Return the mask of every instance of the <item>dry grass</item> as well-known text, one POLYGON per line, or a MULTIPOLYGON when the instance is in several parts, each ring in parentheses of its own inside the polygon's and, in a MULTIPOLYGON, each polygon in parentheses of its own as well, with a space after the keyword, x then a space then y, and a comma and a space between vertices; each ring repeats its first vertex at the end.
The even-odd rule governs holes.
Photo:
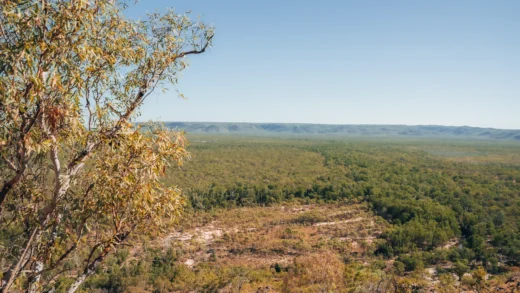
MULTIPOLYGON (((313 292, 313 288, 334 288, 343 284, 341 273, 344 269, 342 259, 346 257, 352 260, 366 260, 367 255, 373 248, 373 240, 387 228, 385 222, 367 211, 366 207, 360 204, 343 204, 303 205, 290 205, 270 207, 249 207, 237 209, 195 213, 186 217, 179 224, 177 229, 154 244, 165 249, 172 248, 181 252, 178 262, 195 272, 209 265, 221 269, 248 268, 247 282, 240 284, 242 292, 247 287, 255 289, 268 287, 271 292, 286 288, 295 282, 309 282, 309 292, 313 292), (337 264, 338 272, 324 271, 320 274, 313 274, 314 269, 321 270, 310 262, 318 264, 320 259, 327 259, 337 264), (313 275, 320 279, 313 280, 313 275)), ((302 283, 301 288, 308 286, 302 283)))

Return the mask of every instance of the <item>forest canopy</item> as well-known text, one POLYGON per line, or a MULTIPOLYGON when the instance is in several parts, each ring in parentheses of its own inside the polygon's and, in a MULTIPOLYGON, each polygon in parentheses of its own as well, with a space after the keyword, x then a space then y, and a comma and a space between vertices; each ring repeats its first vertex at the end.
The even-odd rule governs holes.
MULTIPOLYGON (((364 138, 325 139, 300 137, 280 137, 189 134, 191 160, 181 167, 173 166, 164 179, 166 184, 175 182, 182 189, 186 204, 186 211, 175 230, 170 233, 170 241, 141 239, 141 261, 132 261, 102 273, 86 284, 86 288, 117 292, 139 288, 158 292, 179 291, 254 290, 267 287, 285 292, 318 291, 323 287, 338 292, 410 292, 412 285, 418 293, 433 289, 439 292, 452 292, 461 289, 495 292, 499 285, 509 278, 519 264, 520 150, 515 142, 455 141, 426 139, 364 138), (321 265, 321 259, 327 259, 328 266, 321 265)), ((111 257, 111 263, 124 263, 124 256, 111 257)))
POLYGON ((393 224, 394 228, 382 237, 386 240, 377 252, 389 257, 420 250, 429 251, 446 244, 451 239, 460 239, 464 247, 472 251, 468 260, 481 262, 490 269, 497 271, 498 259, 504 260, 504 264, 520 265, 519 219, 520 196, 520 153, 515 142, 490 145, 486 142, 378 139, 352 139, 342 140, 251 138, 247 139, 230 136, 208 136, 202 135, 192 147, 193 162, 171 173, 182 188, 193 209, 211 209, 217 207, 230 207, 256 205, 271 205, 294 199, 331 202, 346 199, 358 199, 368 203, 374 212, 393 224))

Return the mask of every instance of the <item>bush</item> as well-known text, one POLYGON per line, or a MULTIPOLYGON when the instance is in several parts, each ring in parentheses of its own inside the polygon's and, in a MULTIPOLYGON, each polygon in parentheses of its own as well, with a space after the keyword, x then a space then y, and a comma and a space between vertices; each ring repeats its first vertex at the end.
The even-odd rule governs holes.
POLYGON ((419 255, 406 255, 398 257, 400 258, 397 259, 404 264, 406 272, 407 271, 412 271, 424 268, 424 264, 422 260, 419 255))
POLYGON ((283 281, 282 292, 290 293, 291 292, 335 292, 342 291, 345 287, 344 277, 343 273, 345 269, 344 263, 339 259, 337 255, 329 251, 296 258, 293 265, 289 270, 283 281))
POLYGON ((404 274, 405 270, 405 264, 403 262, 399 261, 395 261, 393 264, 395 274, 402 276, 404 274))
POLYGON ((321 222, 325 222, 327 219, 325 216, 315 211, 309 211, 311 212, 306 212, 297 217, 293 222, 293 223, 305 225, 310 225, 321 222))

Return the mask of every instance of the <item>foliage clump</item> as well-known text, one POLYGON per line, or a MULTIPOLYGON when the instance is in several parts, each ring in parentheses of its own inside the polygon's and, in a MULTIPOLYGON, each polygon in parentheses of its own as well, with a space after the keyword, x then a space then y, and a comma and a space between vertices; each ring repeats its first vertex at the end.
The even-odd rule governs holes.
POLYGON ((162 14, 150 14, 144 21, 127 20, 123 14, 127 1, 98 0, 88 1, 64 0, 36 0, 24 1, 0 0, 0 180, 0 259, 3 281, 0 286, 4 292, 21 289, 33 292, 67 287, 66 291, 73 292, 95 271, 108 255, 127 240, 132 233, 153 233, 166 219, 178 216, 183 202, 179 188, 164 185, 160 180, 168 166, 181 164, 187 156, 184 134, 151 124, 136 126, 132 123, 139 114, 140 107, 152 92, 166 83, 176 83, 180 71, 186 67, 185 56, 202 53, 211 45, 213 30, 202 23, 192 21, 186 16, 169 10, 162 14), (73 283, 62 278, 73 275, 73 283))

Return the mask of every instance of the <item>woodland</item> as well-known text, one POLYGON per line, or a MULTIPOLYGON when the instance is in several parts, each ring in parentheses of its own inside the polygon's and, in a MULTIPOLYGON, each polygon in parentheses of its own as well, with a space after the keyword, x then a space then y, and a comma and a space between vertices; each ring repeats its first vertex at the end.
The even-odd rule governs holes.
POLYGON ((184 213, 167 245, 158 238, 136 240, 140 245, 137 259, 132 260, 132 250, 126 250, 112 260, 120 265, 106 269, 85 287, 100 292, 122 292, 139 288, 156 292, 265 292, 350 292, 456 292, 495 292, 517 275, 520 258, 520 149, 515 142, 378 139, 334 139, 266 137, 241 137, 221 135, 189 135, 191 160, 181 167, 171 168, 165 181, 177 184, 186 200, 184 213), (316 267, 323 257, 327 259, 323 268, 316 267), (319 270, 327 271, 323 277, 319 270))
POLYGON ((200 133, 185 133, 179 123, 137 123, 148 96, 176 85, 190 58, 210 51, 216 29, 191 15, 165 9, 132 20, 124 12, 135 1, 89 0, 0 0, 0 292, 15 292, 413 292, 517 292, 520 279, 520 149, 518 131, 457 127, 284 125, 280 124, 185 124, 200 133), (229 132, 235 135, 211 135, 204 132, 229 132), (368 135, 357 138, 345 133, 368 135), (250 130, 262 136, 247 135, 250 130))

